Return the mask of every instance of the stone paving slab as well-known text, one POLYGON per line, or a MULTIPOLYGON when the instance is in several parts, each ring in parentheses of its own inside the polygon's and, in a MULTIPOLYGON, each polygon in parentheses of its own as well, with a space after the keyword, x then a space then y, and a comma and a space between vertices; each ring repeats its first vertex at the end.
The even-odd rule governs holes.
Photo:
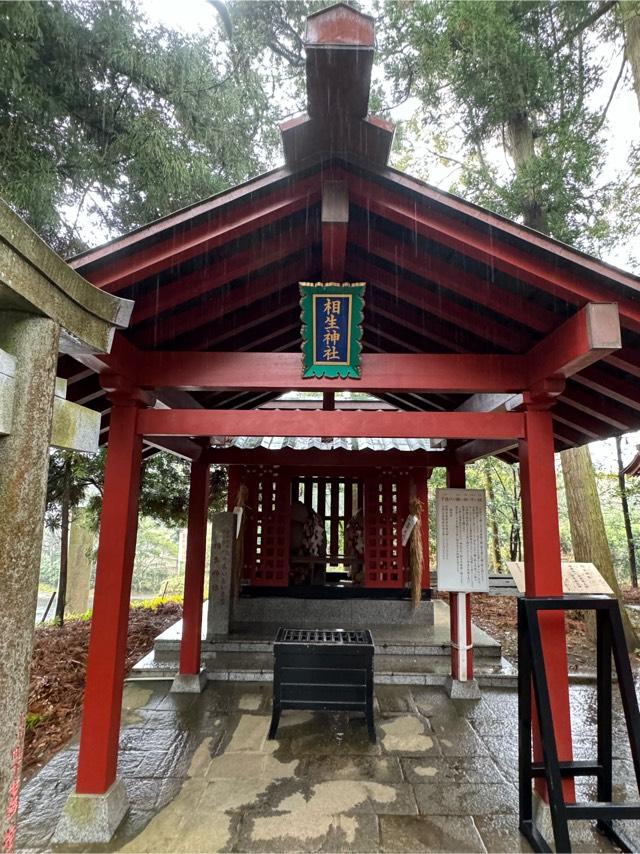
MULTIPOLYGON (((489 691, 477 702, 452 701, 439 689, 377 686, 376 698, 378 743, 370 745, 362 718, 341 713, 284 712, 276 740, 268 741, 270 691, 266 685, 209 684, 201 695, 182 697, 168 694, 167 683, 133 684, 125 688, 119 769, 132 806, 112 842, 99 851, 288 852, 529 851, 517 828, 517 781, 516 700, 513 692, 489 691)), ((17 849, 50 851, 50 838, 67 797, 74 784, 78 750, 76 738, 46 765, 22 790, 17 849)), ((593 690, 581 688, 572 697, 578 755, 593 755, 593 690)), ((616 708, 616 795, 636 799, 632 766, 622 745, 621 716, 616 708)), ((588 826, 572 828, 575 851, 608 851, 612 848, 588 826)), ((594 788, 591 781, 579 782, 586 794, 594 788)), ((640 830, 632 827, 630 833, 640 840, 640 830)))
POLYGON ((489 815, 509 813, 516 813, 518 804, 516 787, 510 784, 462 783, 423 783, 413 786, 420 813, 424 815, 445 815, 452 816, 479 815, 489 815))
POLYGON ((410 817, 384 816, 380 820, 382 850, 400 852, 483 852, 487 850, 484 845, 472 818, 467 816, 452 822, 449 817, 439 816, 424 816, 410 817))

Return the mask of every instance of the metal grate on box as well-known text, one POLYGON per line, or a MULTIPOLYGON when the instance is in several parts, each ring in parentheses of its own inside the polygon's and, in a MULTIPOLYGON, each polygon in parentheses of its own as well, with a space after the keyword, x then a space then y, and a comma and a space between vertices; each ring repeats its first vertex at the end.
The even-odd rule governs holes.
POLYGON ((343 645, 372 645, 373 641, 370 632, 366 630, 356 630, 352 631, 337 629, 332 630, 318 629, 292 629, 280 627, 277 633, 275 643, 297 643, 343 645))

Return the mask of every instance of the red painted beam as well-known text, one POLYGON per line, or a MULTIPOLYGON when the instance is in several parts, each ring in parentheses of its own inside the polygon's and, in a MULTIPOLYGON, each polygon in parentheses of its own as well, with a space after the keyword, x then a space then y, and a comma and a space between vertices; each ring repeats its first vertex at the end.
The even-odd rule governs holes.
POLYGON ((317 174, 301 181, 292 187, 286 187, 243 207, 223 211, 213 223, 209 221, 187 229, 165 241, 155 243, 133 254, 116 258, 108 265, 88 274, 89 280, 98 287, 113 293, 136 282, 235 240, 278 220, 283 219, 318 202, 320 197, 317 174))
POLYGON ((188 229, 196 221, 202 221, 205 217, 210 221, 227 208, 233 206, 237 208, 246 203, 291 185, 293 171, 284 166, 228 190, 164 217, 144 227, 131 232, 72 258, 68 263, 74 269, 81 271, 83 276, 88 277, 89 271, 85 269, 90 266, 96 268, 102 263, 109 263, 115 254, 126 249, 130 255, 152 238, 159 240, 173 229, 181 228, 188 229))
POLYGON ((633 410, 640 411, 640 390, 637 382, 628 382, 609 372, 597 367, 590 367, 574 378, 577 383, 594 391, 599 395, 605 396, 633 410), (636 391, 636 395, 631 394, 636 391))
POLYGON ((634 347, 628 346, 624 346, 623 348, 608 356, 604 361, 609 365, 634 377, 640 378, 640 351, 634 347))
POLYGON ((584 307, 530 350, 527 356, 529 364, 529 378, 528 387, 554 376, 568 378, 621 347, 620 327, 617 304, 591 304, 584 307))
POLYGON ((369 332, 372 324, 377 321, 377 325, 370 330, 385 335, 388 339, 404 345, 403 349, 410 349, 423 354, 427 348, 427 343, 430 339, 443 347, 464 354, 472 353, 482 349, 485 344, 480 335, 460 330, 451 323, 429 315, 419 315, 414 308, 405 303, 406 309, 397 302, 392 310, 373 303, 366 310, 367 323, 364 334, 369 332), (420 345, 411 347, 403 334, 404 328, 419 336, 420 345), (390 327, 395 329, 397 334, 390 331, 390 327))
MULTIPOLYGON (((416 206, 415 202, 404 199, 401 195, 363 177, 344 172, 348 183, 351 201, 377 215, 395 222, 411 232, 415 232, 492 267, 499 269, 515 278, 579 305, 589 302, 618 302, 623 325, 640 332, 640 303, 621 296, 606 285, 593 283, 585 276, 581 276, 530 252, 498 240, 488 241, 484 234, 459 220, 455 220, 434 209, 429 210, 416 206)), ((556 249, 556 254, 562 254, 561 247, 550 247, 556 249)))
POLYGON ((367 437, 373 434, 382 438, 440 437, 456 439, 475 438, 522 438, 524 429, 524 416, 519 413, 497 413, 417 412, 408 417, 404 412, 381 412, 365 418, 359 412, 292 412, 236 410, 149 410, 139 413, 137 430, 143 435, 222 436, 300 436, 367 437))
POLYGON ((272 336, 275 330, 282 331, 286 329, 300 329, 299 311, 296 312, 295 326, 288 322, 294 309, 290 302, 283 304, 275 304, 274 308, 266 309, 262 305, 257 309, 247 310, 234 318, 230 317, 223 321, 203 327, 200 332, 189 339, 189 352, 207 350, 213 347, 218 348, 235 345, 236 350, 241 350, 240 342, 244 342, 249 346, 255 346, 258 339, 247 336, 253 329, 256 335, 265 330, 272 336))
MULTIPOLYGON (((141 348, 156 348, 168 341, 225 317, 240 309, 247 309, 255 302, 280 290, 284 283, 293 283, 309 277, 309 270, 315 270, 312 252, 305 250, 305 254, 297 257, 281 265, 276 274, 272 271, 251 277, 246 283, 230 292, 225 292, 221 289, 210 295, 206 302, 183 310, 179 310, 154 318, 145 329, 134 330, 136 344, 141 348)), ((180 281, 172 283, 172 287, 180 288, 180 281)))
POLYGON ((351 270, 357 270, 359 278, 390 294, 397 299, 413 304, 428 314, 441 318, 484 339, 489 339, 496 347, 502 347, 513 352, 521 352, 528 349, 535 343, 533 336, 525 331, 518 331, 490 316, 482 314, 461 304, 443 297, 434 286, 420 285, 407 281, 400 273, 396 274, 376 266, 374 257, 371 262, 350 256, 348 264, 351 270))
MULTIPOLYGON (((414 194, 428 207, 437 206, 446 208, 466 219, 476 221, 497 239, 504 235, 510 243, 515 238, 530 245, 534 253, 551 253, 557 258, 570 261, 582 270, 609 278, 617 283, 636 290, 640 289, 640 281, 638 277, 612 266, 554 239, 525 227, 505 217, 462 199, 414 177, 398 171, 382 167, 369 162, 368 169, 374 187, 392 185, 395 190, 403 195, 414 194)), ((335 168, 336 176, 346 174, 343 166, 335 168)))
POLYGON ((586 391, 572 382, 571 386, 565 389, 559 400, 568 404, 574 409, 588 414, 621 432, 628 432, 633 429, 637 429, 637 418, 632 411, 612 401, 601 394, 594 394, 586 391))
POLYGON ((302 224, 280 235, 272 241, 261 245, 259 251, 253 248, 242 253, 234 254, 223 260, 175 281, 168 283, 159 289, 136 300, 132 316, 132 325, 156 316, 205 293, 211 292, 235 279, 244 277, 269 265, 301 251, 308 243, 317 239, 319 224, 314 220, 302 224))
POLYGON ((171 387, 187 390, 212 389, 319 390, 400 391, 438 391, 455 393, 477 390, 490 391, 521 390, 526 382, 526 362, 524 357, 514 355, 404 354, 362 354, 362 380, 301 379, 301 356, 297 353, 185 352, 144 351, 139 353, 136 381, 143 388, 171 387))
POLYGON ((446 451, 402 451, 398 450, 378 451, 364 449, 356 452, 344 449, 324 450, 317 448, 302 450, 287 449, 271 450, 263 448, 246 449, 210 447, 208 460, 211 464, 228 465, 272 465, 302 467, 306 473, 313 474, 312 469, 323 469, 330 468, 343 471, 352 469, 390 466, 404 468, 408 466, 423 467, 445 466, 450 457, 446 451))
POLYGON ((446 263, 434 255, 418 251, 414 243, 400 242, 375 229, 352 223, 349 232, 350 242, 363 248, 369 253, 396 265, 437 285, 471 300, 537 331, 546 333, 553 329, 557 322, 557 317, 553 312, 502 288, 498 287, 491 281, 472 274, 459 267, 446 263))

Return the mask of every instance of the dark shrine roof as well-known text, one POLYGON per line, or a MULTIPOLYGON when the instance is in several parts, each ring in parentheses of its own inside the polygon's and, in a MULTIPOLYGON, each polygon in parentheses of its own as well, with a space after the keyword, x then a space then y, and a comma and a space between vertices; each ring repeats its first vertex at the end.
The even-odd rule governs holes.
MULTIPOLYGON (((366 17, 341 4, 312 17, 307 28, 307 78, 309 113, 282 127, 286 165, 75 257, 70 264, 91 282, 110 292, 136 301, 126 338, 141 350, 294 352, 300 349, 299 281, 335 280, 327 275, 327 215, 323 224, 323 203, 331 208, 332 187, 347 200, 346 248, 340 280, 367 282, 363 345, 364 353, 525 353, 588 302, 618 302, 622 332, 622 349, 571 377, 553 409, 557 450, 640 428, 640 279, 552 239, 386 166, 393 126, 363 113, 363 85, 368 95, 374 32, 366 17), (345 121, 336 122, 322 112, 322 90, 327 104, 340 105, 345 121), (344 73, 350 66, 358 69, 358 75, 344 73)), ((59 370, 68 380, 68 398, 105 412, 104 429, 108 429, 108 403, 93 372, 65 356, 59 370)), ((228 392, 192 392, 169 405, 252 409, 278 397, 280 393, 228 392)), ((382 400, 402 410, 453 410, 465 400, 464 394, 380 394, 382 400)))

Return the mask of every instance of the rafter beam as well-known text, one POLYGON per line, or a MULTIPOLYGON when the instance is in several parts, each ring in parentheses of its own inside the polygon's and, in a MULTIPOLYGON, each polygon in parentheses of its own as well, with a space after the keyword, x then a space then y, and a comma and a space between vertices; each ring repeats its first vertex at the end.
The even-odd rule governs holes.
MULTIPOLYGON (((231 291, 220 289, 206 295, 205 301, 182 309, 178 308, 173 312, 149 319, 143 328, 132 330, 137 344, 141 349, 150 348, 158 348, 167 341, 174 341, 184 335, 228 317, 236 311, 248 309, 251 305, 266 297, 280 292, 283 287, 315 274, 317 266, 313 259, 311 248, 306 249, 274 270, 251 277, 243 287, 236 287, 231 291)), ((182 285, 181 279, 172 283, 173 287, 180 289, 182 285)))
MULTIPOLYGON (((613 304, 598 304, 590 303, 580 310, 531 349, 526 355, 527 373, 526 381, 521 390, 531 389, 551 378, 567 379, 621 347, 621 334, 617 306, 613 304)), ((459 407, 457 411, 493 411, 504 408, 511 395, 507 394, 475 394, 459 407)))
POLYGON ((188 438, 184 437, 161 437, 145 436, 144 440, 146 445, 155 449, 172 454, 173 456, 192 461, 199 458, 202 453, 202 446, 188 438))
POLYGON ((234 280, 257 272, 276 262, 283 262, 290 256, 298 253, 307 245, 311 244, 319 238, 319 221, 313 216, 309 221, 303 222, 281 234, 272 240, 260 245, 259 251, 254 247, 248 249, 243 252, 233 253, 228 257, 216 262, 214 267, 206 266, 180 278, 179 286, 175 287, 175 282, 170 282, 137 299, 132 316, 132 324, 136 324, 154 317, 203 294, 213 292, 234 280))
POLYGON ((518 447, 518 442, 511 440, 487 440, 477 439, 472 441, 468 442, 456 449, 454 453, 456 462, 460 464, 469 464, 477 460, 487 456, 494 456, 511 450, 518 447))
POLYGON ((365 250, 369 255, 378 257, 453 293, 464 297, 484 306, 493 312, 497 312, 539 332, 546 333, 553 329, 557 319, 553 312, 487 280, 468 272, 460 267, 449 264, 423 248, 417 246, 415 241, 400 242, 372 226, 360 222, 350 224, 349 242, 365 250))
MULTIPOLYGON (((351 201, 375 214, 401 225, 410 233, 417 233, 518 279, 577 305, 602 301, 603 297, 618 302, 623 326, 640 332, 640 302, 620 296, 610 287, 594 281, 588 276, 569 271, 541 253, 528 251, 512 243, 488 239, 484 233, 462 221, 451 217, 433 208, 423 208, 365 177, 353 175, 343 170, 341 174, 348 182, 351 201)), ((528 240, 542 244, 542 240, 535 241, 536 235, 527 233, 528 240)), ((551 249, 547 242, 543 249, 551 249)), ((560 250, 555 246, 556 257, 560 250)), ((620 271, 612 270, 612 275, 620 271)))
POLYGON ((341 449, 324 450, 316 448, 305 450, 282 449, 274 450, 263 448, 248 449, 211 447, 208 459, 211 464, 230 465, 268 465, 343 468, 352 469, 360 467, 367 468, 379 466, 420 467, 444 466, 450 458, 446 452, 421 450, 411 451, 392 450, 386 451, 364 450, 352 451, 341 449))
POLYGON ((318 201, 318 180, 316 175, 297 182, 293 187, 286 187, 251 202, 239 210, 235 208, 221 212, 213 222, 209 220, 184 230, 177 238, 175 234, 168 239, 140 247, 137 252, 112 259, 109 264, 85 274, 92 283, 103 290, 115 292, 170 267, 174 267, 194 257, 208 252, 306 208, 311 204, 318 201))

